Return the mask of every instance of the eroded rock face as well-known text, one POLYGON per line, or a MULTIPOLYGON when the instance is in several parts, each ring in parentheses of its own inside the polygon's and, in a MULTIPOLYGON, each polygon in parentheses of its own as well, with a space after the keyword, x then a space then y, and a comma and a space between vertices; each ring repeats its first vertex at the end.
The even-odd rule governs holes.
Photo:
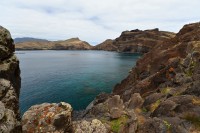
POLYGON ((109 39, 100 44, 96 45, 98 46, 93 47, 93 49, 98 50, 115 51, 122 52, 141 53, 146 53, 150 51, 155 45, 162 43, 162 42, 167 40, 170 39, 175 36, 175 34, 170 32, 160 31, 159 30, 159 29, 146 30, 144 31, 140 30, 136 29, 138 30, 126 31, 122 32, 122 33, 119 37, 114 40, 111 40, 109 39))
POLYGON ((21 83, 20 72, 19 66, 19 62, 15 55, 14 54, 14 46, 13 41, 10 34, 8 30, 0 26, 0 132, 5 133, 11 132, 16 133, 20 133, 21 131, 21 124, 20 119, 21 121, 19 110, 19 95, 21 83))
POLYGON ((57 132, 64 133, 70 133, 73 131, 72 127, 72 123, 71 119, 72 109, 71 105, 63 102, 57 104, 55 103, 49 104, 51 103, 46 103, 39 105, 32 106, 28 111, 26 111, 22 118, 23 130, 24 133, 46 132, 57 133, 57 132))
MULTIPOLYGON (((93 104, 84 116, 83 118, 87 120, 90 119, 97 119, 101 121, 105 126, 107 130, 107 131, 123 133, 125 132, 129 133, 128 132, 134 133, 137 129, 137 121, 136 123, 137 118, 134 109, 130 109, 126 108, 124 103, 120 96, 118 95, 112 95, 114 96, 109 95, 109 96, 103 98, 107 98, 107 100, 101 100, 103 101, 95 104, 93 104)), ((98 95, 98 97, 93 101, 98 101, 99 97, 98 95)), ((105 94, 104 95, 105 97, 105 94)))

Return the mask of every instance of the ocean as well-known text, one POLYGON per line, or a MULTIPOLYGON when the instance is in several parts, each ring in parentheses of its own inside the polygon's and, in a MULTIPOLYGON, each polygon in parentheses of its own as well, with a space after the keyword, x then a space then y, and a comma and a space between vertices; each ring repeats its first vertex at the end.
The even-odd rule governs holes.
POLYGON ((135 64, 137 60, 141 57, 141 54, 122 53, 101 51, 51 51, 46 50, 42 51, 17 51, 15 52, 20 62, 21 76, 22 80, 22 84, 20 94, 20 110, 22 114, 32 106, 32 105, 39 104, 46 102, 51 103, 55 103, 63 101, 71 104, 74 110, 80 110, 85 109, 90 102, 100 93, 103 92, 110 93, 115 85, 125 78, 128 74, 130 70, 135 64))

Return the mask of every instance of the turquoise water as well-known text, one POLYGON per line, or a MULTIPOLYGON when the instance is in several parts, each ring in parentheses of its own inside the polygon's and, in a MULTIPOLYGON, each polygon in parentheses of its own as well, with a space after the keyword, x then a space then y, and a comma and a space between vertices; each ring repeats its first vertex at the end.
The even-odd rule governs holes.
POLYGON ((134 66, 136 61, 141 56, 138 54, 133 54, 112 52, 98 51, 16 51, 16 55, 17 55, 20 61, 22 84, 20 96, 20 103, 21 113, 23 114, 30 106, 46 102, 58 102, 62 101, 67 102, 71 104, 74 110, 80 110, 86 108, 89 103, 101 92, 106 92, 110 93, 113 87, 128 75, 129 70, 134 66))

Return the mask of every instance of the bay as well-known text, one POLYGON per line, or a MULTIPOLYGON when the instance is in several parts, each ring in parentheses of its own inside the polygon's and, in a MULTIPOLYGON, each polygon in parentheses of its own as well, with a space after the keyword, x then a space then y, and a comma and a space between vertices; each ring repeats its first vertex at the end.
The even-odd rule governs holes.
POLYGON ((55 103, 63 101, 71 104, 74 110, 81 110, 86 108, 87 106, 99 93, 104 92, 110 93, 115 85, 125 78, 130 70, 141 56, 140 54, 123 53, 100 51, 50 51, 46 50, 44 51, 16 51, 16 54, 19 59, 21 72, 22 83, 20 97, 20 109, 22 114, 32 106, 32 105, 44 103, 44 102, 55 103))

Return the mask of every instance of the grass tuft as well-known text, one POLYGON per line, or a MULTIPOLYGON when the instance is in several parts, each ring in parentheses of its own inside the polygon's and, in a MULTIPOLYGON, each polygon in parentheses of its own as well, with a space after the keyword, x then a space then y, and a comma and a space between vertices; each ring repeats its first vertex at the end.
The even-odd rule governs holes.
POLYGON ((171 128, 171 124, 167 121, 163 120, 163 122, 169 131, 171 128))
POLYGON ((173 88, 167 87, 162 89, 161 88, 161 93, 164 94, 168 94, 171 90, 173 88))
POLYGON ((150 105, 150 111, 153 112, 157 109, 161 102, 162 101, 158 100, 156 102, 150 105))
POLYGON ((116 133, 118 133, 121 126, 122 125, 126 124, 128 119, 128 117, 127 116, 123 116, 117 119, 115 119, 110 122, 111 126, 111 130, 116 133))

